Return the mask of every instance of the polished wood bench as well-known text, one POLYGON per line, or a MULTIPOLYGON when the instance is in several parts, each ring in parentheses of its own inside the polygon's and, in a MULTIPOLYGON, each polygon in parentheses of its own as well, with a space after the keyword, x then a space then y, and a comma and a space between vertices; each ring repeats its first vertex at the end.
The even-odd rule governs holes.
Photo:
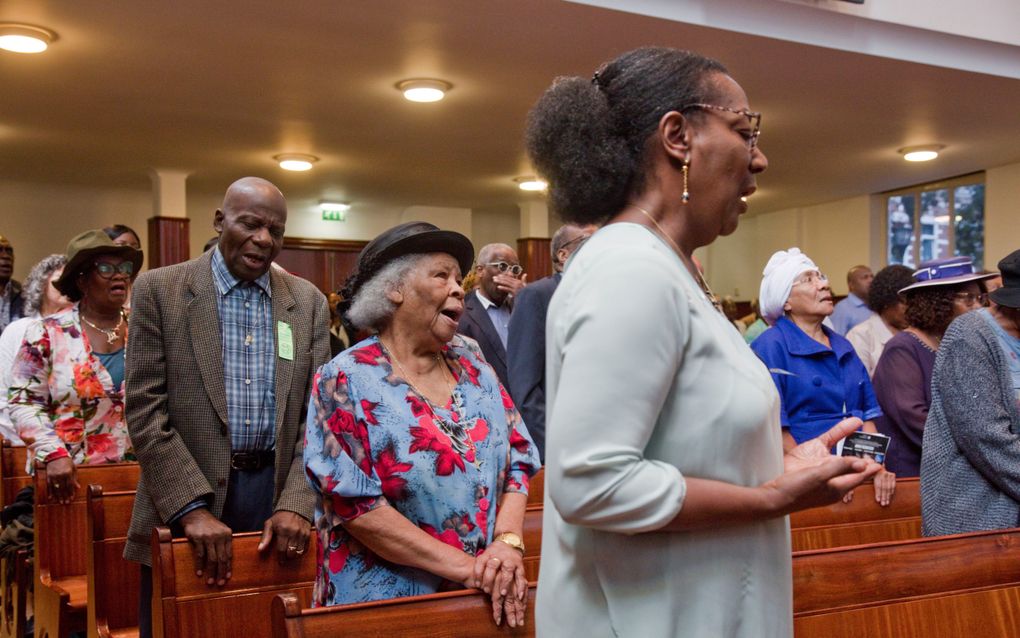
POLYGON ((124 559, 123 554, 135 498, 135 491, 105 492, 101 485, 89 485, 87 491, 87 524, 89 551, 87 591, 87 626, 88 638, 125 638, 138 635, 138 618, 140 569, 138 564, 124 559))
POLYGON ((37 462, 34 479, 36 504, 34 515, 35 561, 34 574, 35 626, 36 636, 47 636, 51 638, 66 638, 70 633, 86 630, 88 579, 88 563, 91 552, 88 542, 87 509, 86 501, 88 485, 100 485, 110 491, 127 491, 136 489, 139 476, 139 466, 135 463, 96 465, 81 465, 77 467, 77 480, 82 487, 76 493, 72 504, 66 505, 50 501, 46 483, 46 465, 37 462))
POLYGON ((874 486, 870 482, 857 488, 850 504, 840 502, 791 514, 791 534, 793 551, 802 551, 890 541, 916 539, 921 537, 921 515, 919 478, 898 479, 895 496, 889 506, 881 507, 874 499, 874 486))
POLYGON ((317 541, 314 530, 306 553, 297 560, 280 563, 274 547, 261 555, 256 549, 262 533, 256 532, 234 534, 232 542, 232 577, 224 587, 207 586, 205 579, 195 576, 192 546, 187 539, 173 539, 168 528, 159 526, 153 533, 153 635, 157 638, 194 638, 200 636, 234 636, 242 638, 259 638, 270 635, 270 610, 273 598, 280 593, 294 593, 303 606, 310 606, 312 587, 316 569, 317 541))
POLYGON ((540 469, 535 475, 530 478, 528 489, 528 506, 535 505, 541 506, 544 498, 544 469, 540 469))
MULTIPOLYGON (((0 638, 22 638, 27 628, 27 611, 32 569, 31 552, 27 550, 18 550, 13 558, 0 560, 0 638), (14 564, 9 568, 7 563, 11 559, 14 564), (7 577, 9 572, 13 574, 12 578, 7 577)), ((14 502, 17 493, 25 487, 32 484, 32 477, 27 471, 27 448, 23 446, 14 446, 6 439, 0 439, 0 509, 14 502)))
POLYGON ((868 636, 872 638, 933 638, 954 636, 1015 637, 1020 627, 1020 530, 1014 529, 911 540, 797 553, 793 557, 794 620, 796 638, 868 636))
POLYGON ((296 596, 285 594, 277 596, 272 604, 272 637, 277 638, 354 638, 424 636, 455 636, 459 638, 480 638, 492 636, 530 637, 535 635, 534 612, 536 589, 533 582, 529 588, 529 599, 523 627, 512 628, 507 625, 496 626, 492 618, 491 602, 485 595, 473 590, 465 590, 323 608, 310 609, 296 596))

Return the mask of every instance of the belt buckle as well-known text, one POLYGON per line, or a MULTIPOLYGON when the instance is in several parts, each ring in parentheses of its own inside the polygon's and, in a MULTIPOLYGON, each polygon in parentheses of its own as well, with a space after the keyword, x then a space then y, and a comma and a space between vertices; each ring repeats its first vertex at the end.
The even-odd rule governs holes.
POLYGON ((254 469, 258 469, 259 459, 256 454, 243 452, 241 453, 236 453, 231 456, 231 468, 242 471, 250 471, 254 469))

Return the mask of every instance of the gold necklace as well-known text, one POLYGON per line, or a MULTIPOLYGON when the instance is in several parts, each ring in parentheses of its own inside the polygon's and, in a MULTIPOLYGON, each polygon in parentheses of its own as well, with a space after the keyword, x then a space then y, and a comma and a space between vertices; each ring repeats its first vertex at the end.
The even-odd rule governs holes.
MULTIPOLYGON (((405 370, 396 356, 395 351, 385 345, 380 338, 379 341, 393 362, 394 362, 407 383, 415 392, 427 400, 429 398, 412 383, 408 374, 405 370)), ((445 367, 439 353, 435 353, 435 358, 438 366, 440 367, 444 382, 447 386, 451 396, 453 395, 454 386, 450 384, 447 373, 441 370, 445 367)))
POLYGON ((708 300, 718 312, 723 313, 722 305, 717 296, 713 293, 699 270, 686 256, 675 241, 669 236, 653 216, 646 210, 636 205, 632 204, 630 206, 640 212, 651 221, 660 236, 670 244, 693 277, 698 284, 708 300))
POLYGON ((120 338, 119 331, 124 323, 124 312, 121 308, 119 315, 119 322, 111 329, 101 328, 87 319, 83 313, 79 313, 82 320, 92 328, 106 335, 108 344, 113 344, 120 338))

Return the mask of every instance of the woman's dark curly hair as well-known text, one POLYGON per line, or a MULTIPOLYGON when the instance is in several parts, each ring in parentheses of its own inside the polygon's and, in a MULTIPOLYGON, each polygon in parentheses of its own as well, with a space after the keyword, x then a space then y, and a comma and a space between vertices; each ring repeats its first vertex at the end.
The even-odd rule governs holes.
POLYGON ((900 298, 898 291, 914 283, 913 272, 910 268, 902 265, 891 265, 882 269, 875 274, 869 289, 867 302, 870 309, 879 315, 885 310, 899 302, 900 298))
POLYGON ((562 220, 579 224, 602 224, 625 206, 629 197, 644 186, 645 145, 664 113, 692 103, 711 103, 715 95, 710 80, 712 75, 727 72, 721 63, 692 52, 668 48, 648 47, 630 51, 603 65, 591 80, 579 77, 559 77, 529 112, 526 136, 527 149, 533 165, 549 182, 549 205, 562 220))
MULTIPOLYGON (((951 286, 938 286, 918 288, 904 293, 906 300, 906 318, 911 326, 926 332, 940 336, 944 334, 954 317, 954 295, 964 290, 968 283, 951 286)), ((983 281, 976 282, 983 293, 986 289, 983 281)))

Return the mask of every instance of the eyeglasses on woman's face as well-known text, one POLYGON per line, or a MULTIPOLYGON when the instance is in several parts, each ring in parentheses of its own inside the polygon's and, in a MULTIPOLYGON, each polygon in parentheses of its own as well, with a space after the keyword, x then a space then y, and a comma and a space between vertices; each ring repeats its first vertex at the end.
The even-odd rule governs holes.
POLYGON ((958 292, 953 295, 955 300, 957 300, 964 304, 965 306, 974 308, 988 305, 988 296, 986 293, 958 292))
POLYGON ((793 281, 793 286, 808 284, 806 285, 828 284, 828 277, 819 271, 809 271, 804 273, 803 273, 793 281))
POLYGON ((747 120, 750 127, 750 131, 738 131, 745 139, 749 150, 757 147, 758 140, 761 130, 761 123, 762 113, 751 111, 747 109, 739 109, 723 106, 701 103, 692 103, 677 109, 680 112, 695 108, 734 113, 744 116, 747 120))
POLYGON ((104 261, 97 261, 94 265, 96 271, 101 278, 106 279, 110 279, 119 273, 129 277, 133 276, 134 268, 134 264, 130 261, 126 261, 115 264, 104 261))
POLYGON ((504 261, 499 261, 497 262, 492 262, 485 264, 485 266, 494 267, 501 273, 506 273, 508 272, 515 277, 521 275, 524 269, 520 265, 514 264, 510 264, 504 261))

